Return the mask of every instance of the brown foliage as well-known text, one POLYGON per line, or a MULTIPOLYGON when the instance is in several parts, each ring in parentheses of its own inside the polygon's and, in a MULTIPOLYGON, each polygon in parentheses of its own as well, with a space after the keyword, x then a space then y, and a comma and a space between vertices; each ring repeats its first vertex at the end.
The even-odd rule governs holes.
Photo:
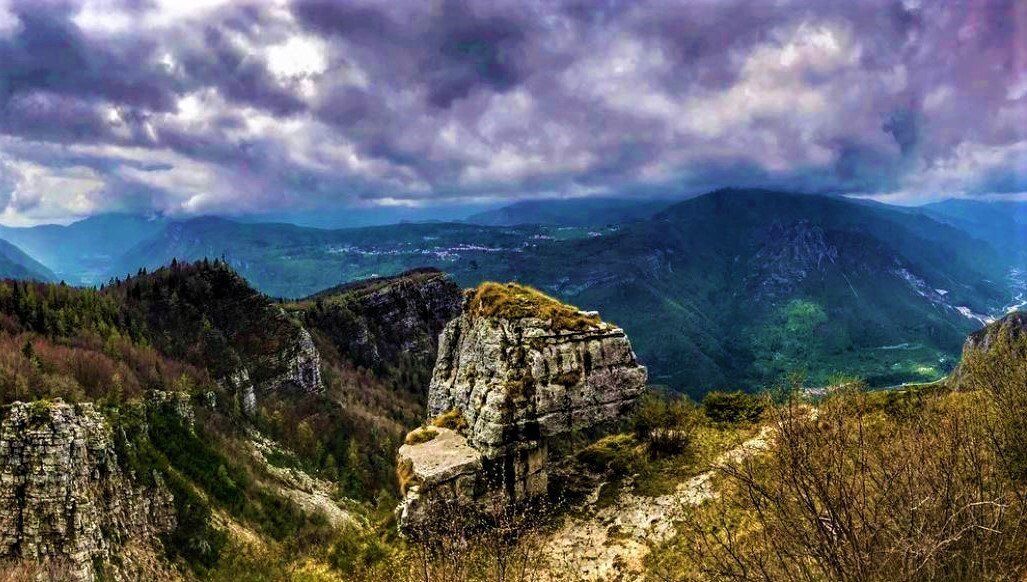
POLYGON ((470 312, 479 317, 496 317, 508 319, 521 319, 529 317, 551 321, 553 326, 559 329, 580 331, 595 328, 601 322, 597 316, 584 314, 576 308, 561 302, 532 288, 514 283, 505 283, 485 282, 477 287, 470 302, 470 312))
POLYGON ((941 395, 927 400, 920 414, 899 422, 878 411, 862 391, 848 389, 827 397, 815 411, 794 398, 771 412, 778 434, 771 454, 721 468, 725 493, 720 500, 696 512, 671 550, 662 552, 655 570, 668 579, 684 578, 756 580, 928 580, 1019 579, 1025 571, 1027 528, 1021 492, 1007 478, 987 432, 985 394, 941 395))

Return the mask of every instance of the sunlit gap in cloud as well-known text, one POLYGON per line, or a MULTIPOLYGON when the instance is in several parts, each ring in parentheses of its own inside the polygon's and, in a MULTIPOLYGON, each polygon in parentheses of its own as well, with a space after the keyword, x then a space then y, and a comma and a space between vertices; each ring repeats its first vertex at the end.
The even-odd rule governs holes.
POLYGON ((805 2, 646 3, 552 2, 526 10, 521 2, 452 1, 429 3, 298 0, 294 2, 85 1, 62 3, 0 0, 0 221, 17 224, 57 221, 119 209, 180 215, 296 211, 374 204, 385 206, 597 195, 686 196, 726 186, 764 185, 787 190, 840 193, 898 204, 918 204, 950 197, 1021 197, 1027 187, 1027 4, 999 1, 922 6, 915 2, 823 3, 812 9, 805 2))

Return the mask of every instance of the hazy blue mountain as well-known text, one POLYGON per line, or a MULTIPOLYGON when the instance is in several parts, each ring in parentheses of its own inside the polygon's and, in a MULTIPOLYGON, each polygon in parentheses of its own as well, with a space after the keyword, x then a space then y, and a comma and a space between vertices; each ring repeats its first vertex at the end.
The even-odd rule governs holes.
POLYGON ((1001 252, 1023 264, 1027 262, 1027 203, 1017 202, 962 200, 948 200, 941 202, 919 207, 921 211, 935 219, 957 227, 974 237, 987 242, 1001 252))
POLYGON ((4 240, 0 240, 0 278, 21 279, 30 279, 47 282, 58 280, 54 273, 12 244, 4 240))
POLYGON ((577 199, 527 200, 472 215, 465 220, 475 224, 495 226, 505 226, 531 224, 562 226, 590 226, 620 224, 650 218, 673 203, 673 201, 661 200, 617 198, 581 198, 577 199))
POLYGON ((16 245, 55 273, 57 277, 70 283, 90 285, 100 283, 116 259, 128 249, 159 231, 168 222, 163 219, 154 219, 128 214, 107 214, 94 216, 68 225, 43 225, 32 227, 0 227, 0 236, 16 245))
POLYGON ((1015 292, 1006 276, 1012 263, 988 244, 920 212, 833 198, 758 191, 722 191, 675 204, 647 220, 603 227, 524 226, 494 227, 455 223, 407 224, 354 229, 324 230, 285 224, 250 224, 211 217, 171 223, 121 257, 111 274, 130 273, 178 259, 223 258, 259 289, 276 296, 300 297, 346 281, 394 274, 413 267, 432 266, 450 273, 464 287, 489 279, 529 283, 582 307, 600 309, 605 317, 625 327, 655 380, 692 393, 715 387, 764 385, 790 370, 805 368, 818 383, 835 373, 858 374, 878 385, 938 377, 953 364, 966 333, 980 326, 986 315, 999 313, 1015 292))

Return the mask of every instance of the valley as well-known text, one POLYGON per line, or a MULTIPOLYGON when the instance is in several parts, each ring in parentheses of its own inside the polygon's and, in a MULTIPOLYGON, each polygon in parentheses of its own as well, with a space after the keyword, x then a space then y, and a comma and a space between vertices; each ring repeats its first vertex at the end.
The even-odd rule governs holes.
POLYGON ((628 329, 656 382, 697 397, 713 388, 758 390, 795 371, 804 371, 815 386, 838 376, 859 376, 875 387, 938 379, 953 368, 963 336, 1022 301, 1024 262, 1018 257, 1016 237, 981 239, 982 233, 932 209, 918 211, 848 200, 763 191, 725 190, 681 202, 642 206, 633 215, 614 202, 579 202, 542 211, 533 206, 515 206, 501 214, 510 222, 533 219, 547 224, 485 226, 468 223, 418 223, 333 230, 208 218, 144 221, 118 215, 71 225, 0 233, 22 242, 72 282, 97 283, 180 260, 223 259, 264 294, 289 298, 303 297, 338 284, 426 267, 442 269, 464 288, 489 280, 524 282, 568 301, 594 306, 628 329), (88 257, 88 272, 61 271, 76 258, 54 259, 56 238, 70 232, 82 232, 81 244, 68 247, 88 257), (89 242, 100 229, 125 233, 93 249, 89 242), (902 344, 915 347, 887 350, 879 348, 902 344))

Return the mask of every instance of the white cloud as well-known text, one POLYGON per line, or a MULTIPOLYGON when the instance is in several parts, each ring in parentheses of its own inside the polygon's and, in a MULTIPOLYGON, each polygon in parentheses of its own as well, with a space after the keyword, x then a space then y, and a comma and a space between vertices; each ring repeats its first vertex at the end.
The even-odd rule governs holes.
POLYGON ((920 167, 906 177, 900 190, 878 194, 861 196, 891 203, 914 205, 941 198, 1013 198, 1027 194, 1023 192, 997 192, 988 190, 989 179, 996 176, 1021 174, 1027 165, 1027 140, 998 145, 966 141, 959 144, 949 155, 930 162, 923 162, 920 167))
POLYGON ((11 10, 10 4, 8 0, 0 0, 0 38, 8 37, 17 32, 21 25, 20 20, 11 10))
POLYGON ((87 215, 95 211, 105 184, 104 178, 93 169, 82 166, 54 168, 23 160, 0 157, 0 174, 4 175, 0 183, 0 189, 8 190, 3 195, 4 206, 0 212, 0 222, 13 225, 29 225, 87 215))
POLYGON ((315 37, 305 36, 295 36, 290 38, 284 43, 268 47, 266 54, 269 70, 278 77, 288 79, 313 75, 319 75, 325 72, 328 66, 326 54, 327 50, 325 43, 315 37))

